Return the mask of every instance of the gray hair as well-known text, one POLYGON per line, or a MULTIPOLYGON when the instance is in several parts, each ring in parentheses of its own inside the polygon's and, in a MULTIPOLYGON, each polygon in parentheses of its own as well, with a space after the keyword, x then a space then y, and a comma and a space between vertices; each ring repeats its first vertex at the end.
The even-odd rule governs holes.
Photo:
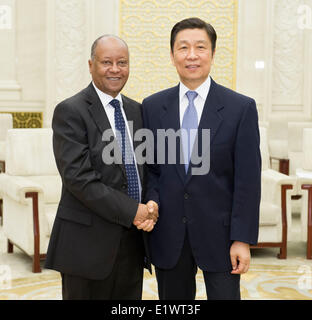
POLYGON ((93 43, 91 49, 91 60, 94 60, 95 55, 95 51, 98 43, 101 39, 109 38, 113 38, 120 41, 126 46, 126 47, 128 51, 128 46, 126 42, 124 40, 117 36, 112 34, 106 34, 97 38, 93 43))

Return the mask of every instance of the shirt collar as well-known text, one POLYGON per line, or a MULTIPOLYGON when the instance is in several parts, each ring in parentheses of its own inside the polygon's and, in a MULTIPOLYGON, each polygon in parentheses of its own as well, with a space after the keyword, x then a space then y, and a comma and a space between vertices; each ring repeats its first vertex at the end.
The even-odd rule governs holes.
MULTIPOLYGON (((196 91, 200 97, 204 100, 206 100, 207 97, 209 92, 211 83, 211 79, 209 75, 206 80, 197 88, 195 90, 191 90, 192 91, 196 91)), ((180 83, 180 103, 187 92, 188 91, 190 91, 190 89, 187 87, 181 82, 180 83)))
POLYGON ((114 98, 111 96, 105 93, 99 89, 97 87, 93 81, 92 82, 92 83, 104 107, 105 107, 112 101, 110 100, 117 99, 119 101, 121 106, 123 105, 122 102, 122 98, 120 93, 114 98))

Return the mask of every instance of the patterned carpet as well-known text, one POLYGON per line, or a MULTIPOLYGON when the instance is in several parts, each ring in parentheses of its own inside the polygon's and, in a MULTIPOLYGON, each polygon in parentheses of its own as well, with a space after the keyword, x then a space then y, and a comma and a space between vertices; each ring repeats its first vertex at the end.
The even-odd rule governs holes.
MULTIPOLYGON (((242 299, 253 300, 312 300, 312 260, 306 260, 306 243, 300 241, 300 228, 294 228, 294 222, 292 225, 294 232, 293 240, 288 243, 288 250, 287 259, 281 260, 276 257, 278 249, 274 248, 256 249, 252 250, 252 254, 251 265, 248 273, 243 275, 241 279, 241 293, 242 299)), ((59 273, 51 270, 43 269, 42 274, 36 274, 32 273, 32 259, 15 247, 13 254, 7 254, 7 240, 0 225, 0 300, 61 300, 61 282, 59 273)), ((156 278, 145 271, 144 277, 143 300, 158 300, 156 278)), ((205 288, 202 273, 199 271, 197 275, 197 293, 196 300, 206 299, 205 288)))
MULTIPOLYGON (((306 267, 275 265, 264 265, 259 264, 252 265, 248 273, 242 276, 241 283, 241 291, 242 299, 253 300, 265 300, 269 299, 280 300, 312 300, 312 287, 311 268, 306 267)), ((57 300, 61 299, 61 283, 59 274, 55 272, 51 274, 42 274, 26 278, 14 279, 5 287, 0 288, 0 300, 57 300)), ((144 276, 143 300, 153 300, 157 299, 157 287, 155 278, 146 272, 144 276)), ((201 271, 197 276, 197 294, 196 299, 200 300, 206 299, 205 288, 201 271)))

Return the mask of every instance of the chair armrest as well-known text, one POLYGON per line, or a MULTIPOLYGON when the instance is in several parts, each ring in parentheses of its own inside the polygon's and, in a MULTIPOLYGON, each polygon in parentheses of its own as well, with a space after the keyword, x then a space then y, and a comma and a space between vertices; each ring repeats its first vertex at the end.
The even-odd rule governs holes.
MULTIPOLYGON (((271 169, 262 171, 262 179, 261 177, 262 185, 262 200, 272 202, 277 205, 281 205, 281 194, 282 186, 291 186, 293 190, 295 190, 296 185, 297 181, 296 177, 288 176, 271 169)), ((288 191, 289 197, 294 191, 288 191)))
POLYGON ((7 174, 0 174, 0 193, 1 193, 8 196, 14 200, 23 204, 27 204, 29 202, 28 201, 25 196, 27 192, 32 192, 43 193, 43 189, 41 185, 34 182, 24 177, 20 176, 11 176, 7 174))
POLYGON ((298 185, 300 186, 300 190, 302 184, 312 184, 312 171, 304 170, 300 168, 296 169, 296 176, 298 180, 298 185))
POLYGON ((289 184, 295 186, 297 182, 297 178, 293 176, 289 176, 276 171, 271 169, 267 169, 269 170, 263 170, 262 173, 262 179, 267 182, 272 183, 279 186, 289 184))

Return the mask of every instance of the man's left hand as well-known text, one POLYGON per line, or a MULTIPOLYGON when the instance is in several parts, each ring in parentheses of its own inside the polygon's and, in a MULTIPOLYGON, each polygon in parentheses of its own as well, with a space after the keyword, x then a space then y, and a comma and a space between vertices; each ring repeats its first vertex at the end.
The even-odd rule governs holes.
POLYGON ((250 248, 249 244, 242 242, 238 241, 234 241, 230 249, 230 255, 232 266, 233 269, 231 273, 234 274, 242 274, 247 272, 249 268, 250 262, 250 248))
POLYGON ((158 204, 155 202, 151 200, 146 204, 149 214, 149 218, 147 218, 144 222, 138 221, 140 220, 134 221, 134 225, 138 226, 137 227, 137 229, 141 229, 144 231, 149 232, 153 230, 154 226, 157 221, 158 217, 158 204))

